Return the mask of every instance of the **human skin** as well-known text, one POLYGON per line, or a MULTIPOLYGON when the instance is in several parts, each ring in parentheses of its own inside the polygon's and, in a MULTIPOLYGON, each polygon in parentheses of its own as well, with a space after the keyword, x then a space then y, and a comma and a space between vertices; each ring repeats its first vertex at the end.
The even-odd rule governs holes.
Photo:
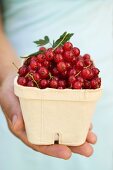
POLYGON ((57 157, 57 158, 68 159, 71 157, 72 153, 75 153, 83 155, 87 157, 91 156, 93 152, 93 148, 91 144, 95 144, 96 142, 96 135, 91 131, 93 127, 90 127, 87 137, 86 141, 83 145, 79 146, 69 146, 57 144, 49 145, 45 146, 41 145, 36 145, 29 143, 26 135, 25 128, 19 101, 18 97, 15 96, 14 91, 13 81, 17 71, 13 66, 12 63, 15 63, 18 68, 20 65, 20 61, 16 54, 16 53, 7 38, 4 31, 2 19, 0 17, 0 104, 4 113, 9 128, 12 133, 17 137, 25 144, 29 147, 34 150, 50 156, 57 157))

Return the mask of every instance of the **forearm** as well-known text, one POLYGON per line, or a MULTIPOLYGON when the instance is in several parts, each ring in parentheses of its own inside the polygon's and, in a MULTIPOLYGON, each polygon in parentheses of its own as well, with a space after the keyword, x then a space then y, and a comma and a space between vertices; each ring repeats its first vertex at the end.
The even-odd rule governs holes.
POLYGON ((14 67, 12 63, 14 63, 18 66, 16 67, 20 66, 20 60, 18 59, 14 50, 7 39, 3 31, 1 29, 0 31, 0 85, 1 85, 5 78, 10 74, 16 74, 16 70, 17 71, 14 67))

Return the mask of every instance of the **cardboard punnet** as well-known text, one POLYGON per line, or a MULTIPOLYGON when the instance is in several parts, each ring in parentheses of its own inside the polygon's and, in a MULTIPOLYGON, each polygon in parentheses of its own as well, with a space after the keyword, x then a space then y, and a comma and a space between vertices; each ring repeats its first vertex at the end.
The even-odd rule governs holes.
POLYGON ((101 88, 93 90, 94 89, 84 90, 86 89, 81 90, 63 89, 64 90, 58 89, 47 88, 45 89, 39 89, 35 87, 25 87, 17 84, 17 76, 14 81, 14 89, 15 93, 19 98, 22 111, 26 130, 28 139, 31 143, 39 145, 45 145, 54 144, 54 141, 58 140, 59 144, 63 144, 73 146, 77 146, 82 144, 85 142, 86 138, 95 108, 97 100, 100 98, 101 94, 101 88))

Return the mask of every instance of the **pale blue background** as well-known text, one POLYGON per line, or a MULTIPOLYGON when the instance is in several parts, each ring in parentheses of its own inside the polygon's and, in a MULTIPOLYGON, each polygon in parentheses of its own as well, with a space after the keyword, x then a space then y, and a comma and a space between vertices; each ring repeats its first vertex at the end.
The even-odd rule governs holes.
POLYGON ((57 37, 66 30, 66 31, 75 33, 75 35, 72 39, 72 42, 81 49, 82 54, 87 52, 91 54, 96 64, 101 70, 101 75, 103 83, 103 95, 101 101, 98 103, 93 122, 94 126, 94 129, 98 136, 98 141, 94 148, 95 150, 94 155, 90 158, 85 158, 81 156, 74 154, 70 160, 66 161, 54 158, 49 157, 39 153, 37 153, 28 148, 24 145, 17 139, 10 134, 7 128, 6 123, 2 114, 0 114, 0 170, 69 170, 113 170, 113 46, 113 4, 113 0, 3 0, 5 9, 4 11, 5 29, 8 36, 11 42, 17 51, 19 55, 23 55, 36 50, 35 45, 31 42, 34 40, 42 37, 47 34, 53 39, 57 37))

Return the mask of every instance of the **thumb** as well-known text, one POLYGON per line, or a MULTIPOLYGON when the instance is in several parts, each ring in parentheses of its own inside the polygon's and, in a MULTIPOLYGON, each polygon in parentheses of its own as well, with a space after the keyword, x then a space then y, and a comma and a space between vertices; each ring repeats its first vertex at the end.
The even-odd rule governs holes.
POLYGON ((5 115, 8 122, 9 128, 13 130, 13 131, 17 131, 17 132, 24 129, 24 124, 21 110, 19 101, 18 99, 14 94, 13 90, 11 88, 7 89, 5 87, 5 91, 3 88, 0 95, 0 101, 1 107, 5 115))
POLYGON ((21 135, 24 131, 25 133, 25 127, 21 111, 19 106, 19 102, 18 104, 18 108, 16 107, 15 109, 15 105, 11 103, 10 102, 10 106, 7 112, 6 108, 5 111, 4 110, 4 107, 2 107, 2 108, 4 112, 5 117, 6 117, 7 123, 10 130, 15 136, 20 138, 21 135))
POLYGON ((8 115, 6 112, 5 115, 9 125, 9 128, 12 128, 10 129, 16 133, 19 133, 17 132, 21 131, 25 130, 23 118, 21 112, 20 113, 18 112, 9 114, 11 113, 9 111, 8 115))

